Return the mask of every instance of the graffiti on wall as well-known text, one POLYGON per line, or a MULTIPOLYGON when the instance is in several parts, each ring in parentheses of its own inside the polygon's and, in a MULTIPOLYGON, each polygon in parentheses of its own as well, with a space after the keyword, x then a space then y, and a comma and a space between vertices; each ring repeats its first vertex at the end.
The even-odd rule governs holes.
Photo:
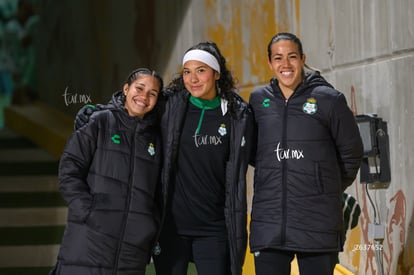
MULTIPOLYGON (((383 190, 387 195, 385 201, 379 202, 387 207, 380 223, 385 225, 385 237, 381 247, 369 246, 372 242, 369 235, 369 224, 374 223, 373 207, 369 200, 368 194, 369 190, 365 184, 360 184, 359 179, 357 179, 352 187, 361 208, 361 213, 358 226, 347 234, 347 240, 344 247, 344 251, 341 256, 341 262, 347 267, 357 274, 363 274, 372 275, 379 274, 379 269, 378 265, 381 264, 385 274, 395 274, 399 275, 414 274, 414 236, 413 217, 407 220, 407 212, 412 213, 412 211, 407 211, 407 202, 405 194, 402 189, 397 189, 392 195, 388 195, 391 189, 383 190), (358 247, 365 247, 371 249, 355 249, 356 245, 361 245, 358 247), (381 248, 381 253, 376 253, 377 248, 381 248), (379 262, 377 257, 383 257, 379 262)), ((351 108, 356 116, 357 112, 355 97, 355 89, 352 85, 351 90, 351 108)), ((381 213, 376 213, 376 215, 381 215, 381 213)))

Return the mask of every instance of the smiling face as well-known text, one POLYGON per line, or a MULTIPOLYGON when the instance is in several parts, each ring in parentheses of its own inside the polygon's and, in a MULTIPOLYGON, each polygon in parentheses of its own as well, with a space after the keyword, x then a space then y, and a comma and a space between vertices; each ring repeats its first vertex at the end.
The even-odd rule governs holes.
POLYGON ((158 81, 154 76, 142 74, 137 77, 130 85, 124 84, 123 90, 126 97, 125 106, 130 116, 136 116, 141 118, 155 107, 160 89, 160 85, 158 81))
POLYGON ((185 88, 190 92, 192 96, 203 99, 210 100, 215 98, 217 94, 215 83, 220 78, 220 74, 204 63, 203 62, 190 60, 184 64, 183 73, 183 80, 185 88))
POLYGON ((271 45, 271 53, 269 57, 268 63, 270 68, 273 72, 279 83, 279 87, 280 87, 285 96, 289 97, 300 83, 302 82, 303 78, 303 69, 305 62, 306 56, 303 54, 301 55, 297 44, 290 40, 280 40, 271 45))

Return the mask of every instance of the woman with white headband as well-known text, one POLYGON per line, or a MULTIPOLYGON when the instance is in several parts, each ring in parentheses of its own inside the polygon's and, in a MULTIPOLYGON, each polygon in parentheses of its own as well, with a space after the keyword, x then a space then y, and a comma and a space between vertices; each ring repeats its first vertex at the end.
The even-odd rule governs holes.
POLYGON ((246 173, 252 141, 252 120, 251 111, 246 102, 237 94, 233 77, 226 67, 226 62, 214 42, 202 42, 190 48, 184 55, 182 73, 169 84, 166 91, 167 101, 161 122, 164 150, 164 159, 162 179, 163 191, 163 225, 159 240, 160 253, 154 257, 157 275, 186 275, 189 262, 194 262, 199 275, 241 275, 247 243, 246 220, 247 213, 246 192, 246 173))

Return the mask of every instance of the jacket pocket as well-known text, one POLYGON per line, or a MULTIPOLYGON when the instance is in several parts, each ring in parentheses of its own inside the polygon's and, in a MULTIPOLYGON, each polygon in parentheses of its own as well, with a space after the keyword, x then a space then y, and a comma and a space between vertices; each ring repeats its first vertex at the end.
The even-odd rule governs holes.
POLYGON ((316 186, 319 193, 324 193, 324 186, 322 180, 321 171, 320 166, 318 162, 316 162, 314 166, 315 180, 315 186, 316 186))
POLYGON ((72 222, 79 223, 84 223, 87 219, 91 211, 92 206, 93 202, 93 198, 91 195, 90 198, 82 198, 73 200, 68 206, 68 220, 72 222))

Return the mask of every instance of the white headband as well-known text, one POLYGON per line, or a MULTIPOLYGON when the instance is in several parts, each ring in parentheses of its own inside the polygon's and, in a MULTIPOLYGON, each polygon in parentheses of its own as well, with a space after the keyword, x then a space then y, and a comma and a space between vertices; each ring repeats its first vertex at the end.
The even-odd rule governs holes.
POLYGON ((220 73, 220 67, 218 61, 213 55, 206 51, 202 50, 194 49, 196 50, 191 50, 189 51, 184 55, 182 64, 184 67, 184 64, 188 61, 193 60, 202 62, 206 64, 213 69, 220 73))

